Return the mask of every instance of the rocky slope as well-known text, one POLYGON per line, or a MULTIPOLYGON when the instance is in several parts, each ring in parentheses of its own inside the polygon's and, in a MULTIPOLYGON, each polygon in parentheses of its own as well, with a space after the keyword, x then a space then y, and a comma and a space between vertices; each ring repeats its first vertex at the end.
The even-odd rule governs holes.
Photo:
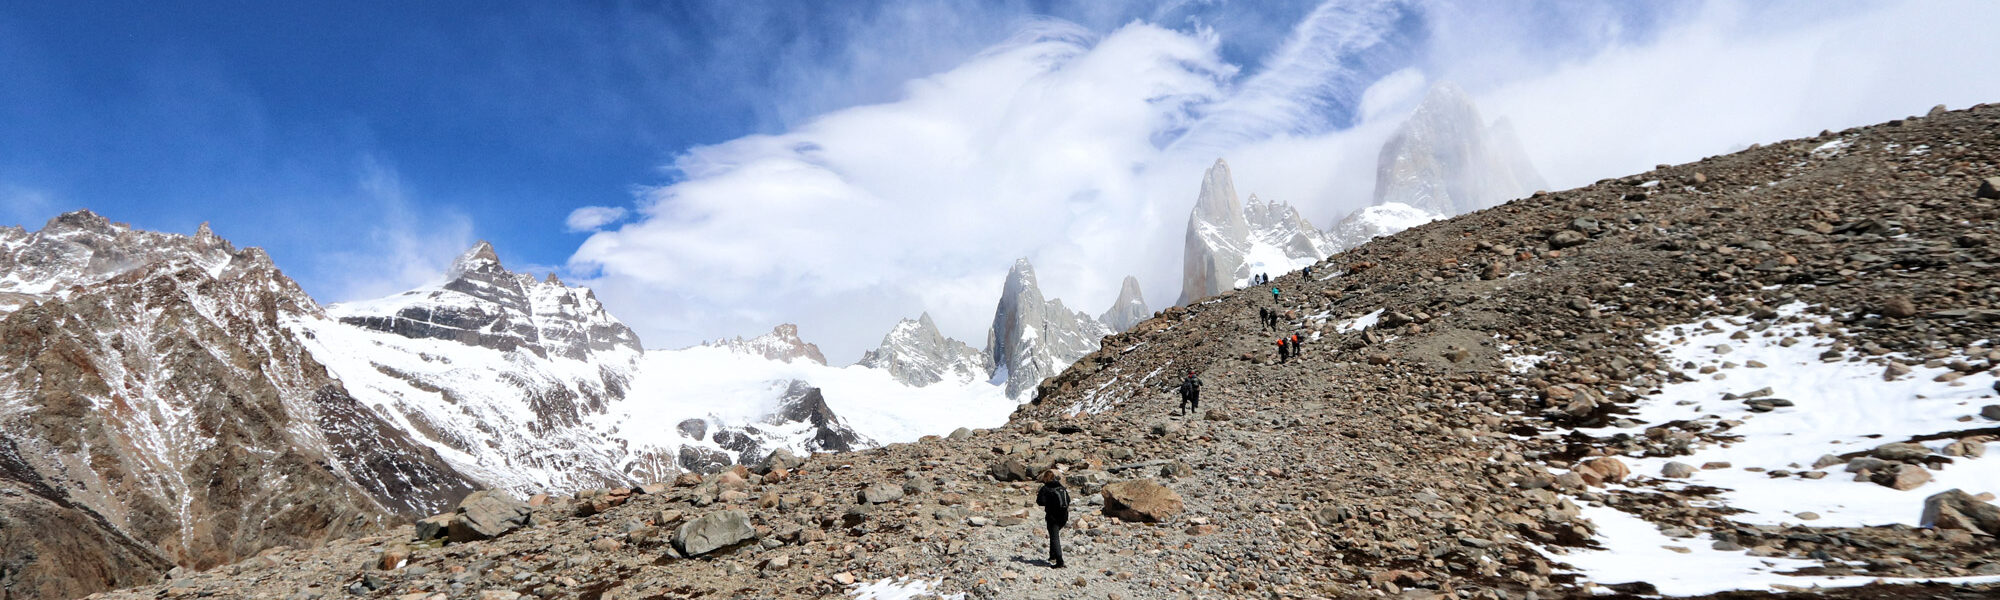
POLYGON ((0 503, 6 527, 0 527, 0 580, 14 597, 62 597, 155 579, 174 563, 201 569, 238 560, 275 545, 307 546, 363 530, 393 516, 422 515, 448 505, 471 489, 471 483, 425 447, 360 404, 310 356, 306 341, 286 323, 293 315, 319 315, 319 308, 256 249, 238 250, 203 229, 195 237, 136 232, 86 211, 65 214, 9 249, 18 269, 39 303, 19 307, 0 321, 0 503))
POLYGON ((927 313, 914 320, 904 319, 885 335, 878 349, 866 352, 857 363, 863 367, 886 369, 899 381, 907 385, 921 387, 944 381, 970 383, 990 379, 993 368, 990 356, 962 342, 944 336, 927 313))
POLYGON ((1008 273, 988 336, 985 352, 997 369, 1005 372, 1005 386, 1008 397, 1025 400, 1042 380, 1055 374, 1078 358, 1097 349, 1099 338, 1108 333, 1108 328, 1086 314, 1066 308, 1059 299, 1045 299, 1040 290, 1031 264, 1025 258, 1017 261, 1008 273))
POLYGON ((1309 337, 1303 357, 1278 363, 1255 316, 1268 295, 1223 293, 1139 323, 1039 387, 1039 398, 1003 427, 674 481, 674 485, 551 499, 532 511, 531 526, 485 542, 411 544, 413 529, 270 556, 106 597, 267 596, 674 598, 844 596, 892 588, 985 598, 1361 597, 1640 597, 1698 580, 1759 576, 1755 590, 1716 597, 1781 596, 1785 585, 1857 585, 1912 577, 1988 577, 1922 585, 1874 585, 1810 597, 1986 597, 1998 592, 2000 509, 1977 497, 1996 480, 1958 476, 1989 471, 2000 401, 1993 394, 2000 327, 2000 106, 1982 106, 1761 147, 1511 203, 1385 237, 1324 261, 1325 278, 1280 277, 1286 328, 1309 337), (1778 369, 1724 350, 1768 346, 1806 351, 1809 361, 1783 369, 1862 369, 1899 413, 1923 413, 1930 433, 1873 437, 1891 424, 1864 420, 1836 457, 1779 454, 1676 468, 1667 462, 1767 441, 1761 423, 1837 414, 1842 384, 1795 381, 1778 390, 1689 396, 1687 386, 1753 382, 1778 369), (1762 517, 1722 483, 1808 486, 1779 502, 1884 500, 1902 508, 1887 522, 1857 524, 1762 517), (1079 505, 1067 534, 1069 570, 1046 570, 1030 476, 1061 463, 1079 505), (1176 417, 1170 382, 1184 368, 1207 380, 1202 414, 1176 417), (1647 580, 1616 579, 1601 563, 1638 540, 1647 580), (1698 411, 1692 418, 1659 418, 1660 403, 1669 408, 1698 411), (1954 496, 1939 483, 1956 478, 1970 488, 1954 496))
POLYGON ((1184 247, 1183 287, 1178 304, 1242 287, 1255 275, 1273 275, 1311 264, 1330 254, 1335 248, 1332 240, 1302 217, 1295 208, 1280 202, 1263 202, 1252 193, 1247 204, 1238 200, 1227 163, 1219 158, 1205 173, 1195 207, 1191 210, 1184 247))

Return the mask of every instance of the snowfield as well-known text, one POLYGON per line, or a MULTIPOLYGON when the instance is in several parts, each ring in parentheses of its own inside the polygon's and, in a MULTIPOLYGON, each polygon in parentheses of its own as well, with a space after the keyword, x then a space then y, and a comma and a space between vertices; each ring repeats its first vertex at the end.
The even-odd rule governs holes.
MULTIPOLYGON (((1750 512, 1732 517, 1751 524, 1801 523, 1796 513, 1817 512, 1816 526, 1918 525, 1924 497, 1957 487, 1969 493, 2000 492, 2000 457, 1964 460, 1931 472, 1932 481, 1907 492, 1855 480, 1836 464, 1824 479, 1773 478, 1745 467, 1802 472, 1823 455, 1864 451, 1912 437, 1991 425, 1959 421, 1960 417, 1975 416, 1982 405, 1995 403, 1991 373, 1979 373, 1948 382, 1933 381, 1950 369, 1913 366, 1910 374, 1892 382, 1883 380, 1884 366, 1854 359, 1856 351, 1837 362, 1822 362, 1818 357, 1832 341, 1809 333, 1807 323, 1773 327, 1746 340, 1728 339, 1747 325, 1720 318, 1704 322, 1716 329, 1706 331, 1701 324, 1659 332, 1652 339, 1666 348, 1670 364, 1716 365, 1724 379, 1696 375, 1696 381, 1671 384, 1639 403, 1634 418, 1654 425, 1674 420, 1729 419, 1744 422, 1729 432, 1745 437, 1738 443, 1702 447, 1694 455, 1670 458, 1624 458, 1635 475, 1657 476, 1665 462, 1676 461, 1698 466, 1713 461, 1730 462, 1732 469, 1702 470, 1687 480, 1669 480, 1671 486, 1702 485, 1728 489, 1721 503, 1750 512), (1765 388, 1797 405, 1754 414, 1741 401, 1721 399, 1724 393, 1744 394, 1765 388), (1802 341, 1788 348, 1779 344, 1788 335, 1802 341), (1746 368, 1749 361, 1762 362, 1765 368, 1746 368), (1715 352, 1723 344, 1731 347, 1725 355, 1715 352)), ((1642 435, 1644 426, 1627 429, 1608 428, 1583 431, 1599 436, 1621 433, 1642 435)), ((1805 306, 1795 303, 1780 312, 1799 315, 1805 306)), ((1922 442, 1935 452, 1951 440, 1922 442)), ((2000 449, 1988 443, 1988 455, 2000 449)))
MULTIPOLYGON (((1991 372, 1948 378, 1949 368, 1913 365, 1909 374, 1885 382, 1883 365, 1851 349, 1830 362, 1820 358, 1834 342, 1812 332, 1813 325, 1829 322, 1824 316, 1756 331, 1750 318, 1720 317, 1657 331, 1649 338, 1663 350, 1664 363, 1695 379, 1668 384, 1632 406, 1640 425, 1579 430, 1594 436, 1643 435, 1646 427, 1677 420, 1740 421, 1729 433, 1742 436, 1739 441, 1699 445, 1691 455, 1666 458, 1623 456, 1638 487, 1609 484, 1617 493, 1642 494, 1700 486, 1723 489, 1709 504, 1743 510, 1729 518, 1750 525, 1809 524, 1822 527, 1919 526, 1925 497, 1957 487, 1969 493, 2000 492, 2000 461, 1990 443, 1986 459, 1959 459, 1930 473, 1932 480, 1907 492, 1855 479, 1839 465, 1829 466, 1825 478, 1769 477, 1769 471, 1807 472, 1822 455, 1858 452, 1920 436, 1991 426, 1975 416, 1982 405, 1996 403, 1991 372), (1740 400, 1723 400, 1724 394, 1743 395, 1769 388, 1769 397, 1790 400, 1795 405, 1755 414, 1740 400), (1658 474, 1669 461, 1698 466, 1713 462, 1728 462, 1730 467, 1698 471, 1688 479, 1664 479, 1658 474), (1715 367, 1713 374, 1698 374, 1702 367, 1715 367), (1807 512, 1818 514, 1809 521, 1798 516, 1807 512)), ((1649 582, 1663 595, 1697 595, 1737 589, 1762 590, 1775 586, 1842 587, 1878 582, 2000 583, 2000 577, 1889 579, 1861 576, 1794 576, 1785 573, 1819 564, 1815 561, 1751 556, 1744 551, 1714 551, 1707 536, 1679 540, 1662 535, 1658 526, 1635 515, 1574 499, 1598 528, 1595 540, 1603 549, 1547 552, 1550 558, 1571 564, 1585 578, 1600 583, 1649 582)), ((1778 309, 1782 316, 1805 315, 1806 305, 1795 303, 1778 309)), ((1935 453, 1952 440, 1922 442, 1935 453)), ((1890 355, 1907 364, 1922 361, 1890 355)), ((1524 362, 1543 357, 1509 357, 1524 362)))

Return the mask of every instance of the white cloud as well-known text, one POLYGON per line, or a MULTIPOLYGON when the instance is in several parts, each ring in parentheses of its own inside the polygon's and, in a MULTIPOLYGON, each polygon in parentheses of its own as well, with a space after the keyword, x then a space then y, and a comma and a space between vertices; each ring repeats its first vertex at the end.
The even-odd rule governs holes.
POLYGON ((406 199, 399 175, 393 168, 371 159, 364 161, 357 183, 358 200, 380 217, 379 223, 354 236, 352 244, 340 250, 317 256, 319 272, 336 274, 329 281, 329 296, 319 298, 323 303, 380 298, 425 285, 441 283, 453 259, 475 243, 471 218, 454 211, 420 209, 406 199))
POLYGON ((571 232, 586 232, 599 230, 605 226, 624 219, 628 212, 624 207, 585 206, 574 210, 569 214, 566 220, 567 230, 571 232))
POLYGON ((655 347, 760 332, 781 321, 796 322, 837 361, 853 360, 896 320, 929 310, 946 334, 980 345, 1007 266, 1020 255, 1035 261, 1044 293, 1094 315, 1111 302, 1123 275, 1136 274, 1154 307, 1177 297, 1184 227, 1203 169, 1218 156, 1229 158, 1239 192, 1294 203, 1319 226, 1369 202, 1380 144, 1431 81, 1454 80, 1469 88, 1487 119, 1509 118, 1545 177, 1560 188, 1766 141, 1921 112, 1939 101, 1956 107, 2000 98, 2000 80, 1982 76, 1980 32, 2000 29, 1994 4, 1917 2, 1879 5, 1761 4, 1553 6, 1512 11, 1487 5, 1360 1, 1324 3, 1252 68, 1224 61, 1212 29, 1177 31, 1139 21, 1100 35, 1056 21, 1031 21, 1019 36, 940 73, 908 82, 899 100, 827 112, 784 131, 690 149, 674 160, 675 181, 644 193, 628 223, 590 236, 568 263, 655 347))

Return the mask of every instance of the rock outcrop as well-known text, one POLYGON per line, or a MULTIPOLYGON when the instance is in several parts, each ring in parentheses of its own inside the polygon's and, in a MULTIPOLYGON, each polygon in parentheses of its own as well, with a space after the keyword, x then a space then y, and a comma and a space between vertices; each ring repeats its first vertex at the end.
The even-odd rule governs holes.
POLYGON ((981 381, 991 377, 993 367, 990 356, 960 341, 946 337, 940 332, 927 312, 915 320, 904 319, 885 335, 879 347, 864 354, 857 364, 871 368, 887 369, 896 380, 908 385, 919 387, 950 380, 962 383, 981 381))
POLYGON ((1142 295, 1138 281, 1135 277, 1126 276, 1121 285, 1120 294, 1109 309, 1098 318, 1113 332, 1121 332, 1151 317, 1152 313, 1142 295))
POLYGON ((989 333, 985 351, 997 368, 1006 371, 1006 394, 1022 401, 1045 378, 1053 375, 1079 358, 1096 350, 1101 338, 1110 333, 1105 326, 1084 313, 1068 309, 1059 299, 1045 299, 1038 287, 1032 265, 1024 258, 1018 260, 1008 273, 989 333))

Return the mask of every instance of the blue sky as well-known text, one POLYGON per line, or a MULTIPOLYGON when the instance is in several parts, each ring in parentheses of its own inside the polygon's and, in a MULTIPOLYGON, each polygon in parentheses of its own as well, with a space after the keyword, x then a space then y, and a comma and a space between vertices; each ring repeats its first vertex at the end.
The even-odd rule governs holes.
POLYGON ((979 345, 1007 266, 1024 255, 1036 263, 1046 293, 1094 315, 1111 301, 1124 274, 1137 275, 1155 306, 1178 295, 1179 241, 1203 166, 1228 157, 1243 191, 1293 203, 1320 227, 1368 202, 1376 149, 1429 83, 1451 79, 1471 92, 1486 117, 1511 120, 1540 171, 1558 188, 1788 137, 1919 113, 1931 105, 2000 100, 2000 83, 1964 75, 1990 69, 1991 50, 1976 41, 2000 21, 1995 4, 1976 2, 1456 2, 1417 0, 1082 2, 908 0, 881 2, 421 2, 264 3, 0 2, 0 222, 35 227, 58 212, 85 207, 145 229, 190 232, 203 220, 238 245, 262 246, 321 302, 381 296, 427 282, 475 239, 492 240, 507 263, 588 284, 654 348, 761 331, 792 321, 842 363, 872 345, 896 320, 929 310, 948 334, 979 345))

